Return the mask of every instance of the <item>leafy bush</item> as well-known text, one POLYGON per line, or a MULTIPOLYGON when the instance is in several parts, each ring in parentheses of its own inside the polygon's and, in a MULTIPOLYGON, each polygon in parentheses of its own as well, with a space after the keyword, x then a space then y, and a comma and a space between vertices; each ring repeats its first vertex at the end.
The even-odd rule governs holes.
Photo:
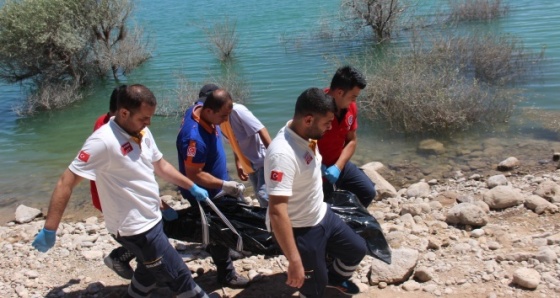
POLYGON ((470 35, 466 34, 461 36, 452 34, 439 36, 431 39, 429 46, 431 46, 426 53, 425 45, 416 45, 416 48, 428 55, 433 59, 445 61, 452 64, 459 68, 462 74, 467 77, 476 79, 482 82, 494 85, 504 85, 514 83, 524 78, 543 58, 544 52, 536 54, 526 49, 521 41, 513 37, 493 34, 485 34, 475 33, 470 35))
POLYGON ((80 100, 83 98, 83 93, 77 81, 67 82, 52 83, 36 86, 34 90, 31 91, 25 102, 15 107, 14 110, 18 115, 32 115, 39 111, 55 109, 63 107, 80 100))
MULTIPOLYGON (((129 71, 149 58, 147 43, 137 31, 133 30, 133 34, 128 34, 127 26, 132 7, 129 0, 7 0, 0 10, 0 78, 10 83, 21 82, 35 87, 30 90, 49 90, 58 86, 84 86, 99 78, 104 78, 109 70, 113 70, 113 76, 117 79, 117 70, 129 71)), ((63 106, 66 100, 53 104, 56 97, 48 97, 40 100, 28 99, 32 102, 47 102, 51 103, 38 105, 45 109, 63 106)), ((50 92, 39 92, 36 96, 50 94, 50 92)), ((80 90, 74 87, 66 90, 80 90)))
POLYGON ((470 21, 483 20, 488 21, 497 18, 506 14, 509 8, 503 6, 501 0, 452 0, 450 3, 451 14, 450 18, 454 21, 470 21))
POLYGON ((363 60, 368 62, 377 61, 374 65, 363 64, 361 68, 375 71, 369 75, 365 96, 361 101, 361 106, 366 117, 383 120, 394 130, 406 132, 422 132, 426 131, 447 132, 466 129, 477 124, 490 125, 507 121, 511 115, 516 104, 521 100, 520 92, 511 85, 525 76, 542 58, 542 53, 538 55, 526 50, 517 40, 501 36, 488 35, 448 36, 443 35, 433 39, 414 37, 411 41, 411 49, 403 49, 391 52, 382 58, 374 56, 363 60))
POLYGON ((488 124, 502 122, 508 119, 518 99, 514 90, 491 89, 487 84, 482 83, 475 79, 467 79, 458 72, 457 68, 449 64, 432 60, 429 56, 420 55, 413 57, 397 57, 395 62, 386 60, 379 65, 377 74, 369 77, 364 96, 360 103, 361 109, 367 117, 384 120, 392 130, 406 132, 445 132, 461 130, 465 130, 476 124, 488 124))
POLYGON ((92 24, 88 14, 88 6, 77 0, 24 0, 22 1, 7 1, 0 11, 0 78, 10 82, 17 82, 31 78, 41 81, 47 81, 55 77, 66 79, 86 80, 87 62, 90 58, 88 54, 88 47, 91 43, 90 34, 92 24))

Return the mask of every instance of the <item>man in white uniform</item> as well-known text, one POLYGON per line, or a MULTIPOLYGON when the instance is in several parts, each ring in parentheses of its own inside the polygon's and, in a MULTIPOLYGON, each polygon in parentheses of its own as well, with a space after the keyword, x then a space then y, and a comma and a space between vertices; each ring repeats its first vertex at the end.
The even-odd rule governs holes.
POLYGON ((335 214, 323 200, 321 164, 322 157, 316 147, 316 141, 331 127, 335 108, 331 97, 318 88, 310 88, 303 92, 297 99, 294 116, 279 132, 270 145, 265 158, 265 177, 269 198, 267 224, 289 262, 286 284, 298 288, 302 297, 323 297, 326 286, 333 287, 348 295, 353 295, 359 292, 358 287, 349 280, 366 253, 366 245, 364 239, 358 235, 335 214), (335 259, 327 266, 326 254, 335 259))
POLYGON ((189 190, 192 195, 203 202, 209 194, 179 172, 163 158, 148 127, 156 108, 156 98, 150 90, 142 85, 132 85, 125 88, 117 101, 117 113, 108 123, 97 130, 88 138, 78 155, 62 175, 53 191, 44 228, 37 235, 32 245, 41 252, 46 252, 55 244, 56 232, 73 189, 83 178, 95 181, 103 210, 107 230, 125 247, 137 257, 137 266, 128 289, 128 295, 132 297, 147 297, 156 287, 156 282, 168 286, 180 298, 199 298, 208 296, 194 281, 188 268, 176 251, 170 244, 162 229, 162 214, 160 210, 161 203, 158 184, 155 179, 154 173, 170 182, 189 190))

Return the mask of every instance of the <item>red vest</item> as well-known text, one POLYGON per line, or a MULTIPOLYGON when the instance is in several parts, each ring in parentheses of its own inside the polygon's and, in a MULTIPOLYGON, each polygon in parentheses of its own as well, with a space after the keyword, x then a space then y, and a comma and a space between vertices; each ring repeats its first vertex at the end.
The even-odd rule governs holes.
POLYGON ((322 163, 327 166, 333 165, 338 159, 342 151, 346 144, 346 139, 348 132, 357 130, 358 126, 357 121, 357 106, 355 102, 352 102, 340 122, 336 116, 332 123, 332 129, 326 132, 321 139, 318 140, 319 151, 323 158, 322 163))

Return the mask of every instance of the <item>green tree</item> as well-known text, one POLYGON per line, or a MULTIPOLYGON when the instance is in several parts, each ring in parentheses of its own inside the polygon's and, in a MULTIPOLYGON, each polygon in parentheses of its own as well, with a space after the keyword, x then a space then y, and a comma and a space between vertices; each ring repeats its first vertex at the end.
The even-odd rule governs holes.
MULTIPOLYGON (((118 69, 126 73, 150 57, 148 41, 144 40, 137 29, 132 30, 133 34, 128 34, 129 18, 133 8, 132 3, 128 0, 7 0, 0 10, 0 78, 11 83, 20 82, 31 83, 36 94, 44 94, 40 89, 53 85, 83 86, 97 79, 105 77, 108 71, 112 70, 114 79, 118 79, 118 69)), ((59 107, 59 104, 41 104, 45 108, 50 106, 59 107)), ((50 95, 50 100, 57 100, 50 95)))

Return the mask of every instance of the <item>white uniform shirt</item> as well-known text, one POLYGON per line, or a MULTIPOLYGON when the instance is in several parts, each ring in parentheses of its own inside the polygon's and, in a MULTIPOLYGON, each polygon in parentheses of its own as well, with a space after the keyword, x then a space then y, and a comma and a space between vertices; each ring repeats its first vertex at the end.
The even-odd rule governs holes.
MULTIPOLYGON (((321 162, 321 156, 316 148, 314 153, 309 146, 309 141, 302 138, 288 127, 291 122, 290 120, 278 133, 268 148, 265 160, 265 179, 269 195, 288 196, 288 214, 293 228, 315 226, 321 221, 326 213, 327 205, 323 201, 321 162)), ((266 223, 270 231, 270 219, 267 211, 266 223)))
POLYGON ((133 140, 130 135, 117 125, 113 117, 108 123, 97 130, 87 139, 78 155, 70 165, 69 169, 76 174, 87 179, 96 181, 107 229, 112 234, 124 236, 137 235, 150 229, 161 220, 159 188, 154 175, 154 168, 152 163, 161 159, 162 155, 157 146, 149 129, 145 128, 140 145, 133 140))
POLYGON ((254 169, 258 169, 263 167, 266 148, 262 142, 258 133, 264 126, 243 104, 233 104, 233 109, 230 115, 230 122, 231 126, 239 145, 240 150, 252 164, 254 169))

